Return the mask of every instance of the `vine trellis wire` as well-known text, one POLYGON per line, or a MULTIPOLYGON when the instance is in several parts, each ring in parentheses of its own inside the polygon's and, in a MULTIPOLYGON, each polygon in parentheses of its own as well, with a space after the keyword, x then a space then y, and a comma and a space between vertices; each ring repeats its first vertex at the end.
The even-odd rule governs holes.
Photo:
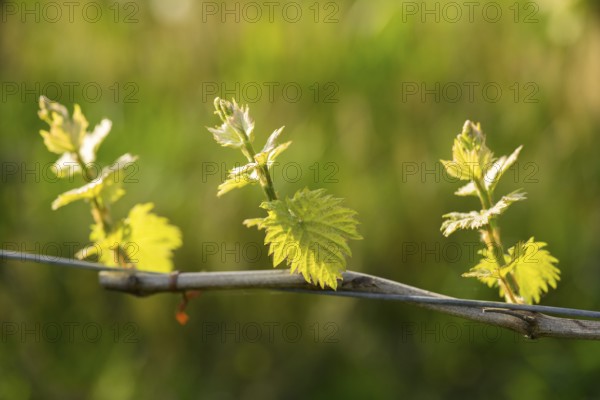
POLYGON ((0 261, 12 260, 45 264, 94 271, 99 273, 99 283, 105 289, 119 291, 139 296, 143 296, 161 293, 194 291, 252 289, 272 290, 299 293, 397 301, 414 304, 421 307, 472 320, 513 330, 530 338, 549 337, 600 340, 600 311, 537 305, 513 304, 508 303, 454 298, 376 276, 350 271, 343 273, 343 279, 337 290, 321 289, 306 282, 302 276, 289 273, 289 270, 262 270, 211 272, 187 272, 159 273, 138 271, 134 269, 126 270, 91 262, 67 258, 6 250, 0 250, 0 261), (547 314, 558 315, 563 317, 554 317, 547 314))

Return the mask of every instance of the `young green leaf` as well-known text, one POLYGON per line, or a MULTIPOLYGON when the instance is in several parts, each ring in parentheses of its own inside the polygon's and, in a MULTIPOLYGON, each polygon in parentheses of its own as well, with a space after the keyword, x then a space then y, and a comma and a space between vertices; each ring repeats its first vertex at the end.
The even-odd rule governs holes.
MULTIPOLYGON (((475 277, 490 287, 499 287, 501 297, 505 296, 504 290, 497 284, 500 277, 505 278, 510 274, 516 283, 519 298, 524 302, 530 304, 539 303, 541 294, 548 291, 549 287, 556 288, 560 275, 560 270, 554 265, 559 261, 544 249, 546 243, 535 241, 533 237, 526 242, 519 242, 508 250, 508 254, 504 254, 505 265, 499 268, 493 259, 487 256, 482 257, 479 263, 461 276, 466 277, 475 277)), ((478 253, 484 255, 484 250, 478 253)))
POLYGON ((523 146, 519 146, 510 156, 503 156, 493 162, 493 164, 487 169, 484 180, 487 189, 492 193, 503 174, 516 162, 521 150, 523 146))
POLYGON ((214 128, 206 128, 213 134, 215 141, 225 147, 242 148, 246 141, 252 143, 254 139, 253 133, 254 127, 254 122, 249 114, 249 109, 247 105, 240 107, 235 100, 231 102, 218 98, 214 102, 216 111, 214 112, 220 117, 223 122, 221 125, 214 128))
MULTIPOLYGON (((445 214, 441 230, 446 237, 459 229, 480 229, 482 241, 486 246, 488 253, 503 248, 496 219, 513 203, 527 199, 525 193, 519 190, 504 196, 493 205, 493 192, 499 180, 508 169, 516 162, 522 148, 520 145, 511 155, 494 159, 492 152, 485 146, 485 137, 481 131, 480 125, 466 121, 462 133, 457 136, 453 145, 453 161, 441 161, 450 175, 469 182, 454 193, 459 196, 475 196, 479 198, 483 209, 466 213, 454 212, 445 214)), ((546 243, 536 242, 531 238, 526 244, 519 243, 505 254, 492 254, 482 258, 479 263, 461 276, 477 278, 490 287, 499 287, 500 295, 510 302, 526 303, 539 302, 541 293, 548 291, 548 287, 555 287, 559 277, 559 270, 553 265, 558 261, 545 250, 540 250, 546 243), (534 262, 527 249, 533 246, 537 248, 534 262)))
POLYGON ((453 233, 459 229, 478 229, 488 224, 489 224, 490 219, 503 213, 512 203, 526 199, 526 194, 519 190, 518 190, 504 196, 495 204, 491 208, 478 211, 472 211, 467 213, 455 212, 448 213, 442 216, 447 219, 442 223, 441 230, 446 237, 453 233))
POLYGON ((40 100, 40 106, 39 117, 50 125, 50 131, 40 131, 48 150, 62 156, 53 164, 52 171, 60 178, 69 177, 81 172, 80 163, 89 164, 95 162, 97 149, 110 131, 112 124, 110 120, 104 118, 91 133, 86 132, 88 123, 79 106, 75 104, 72 118, 65 107, 42 96, 40 100))
POLYGON ((81 167, 77 158, 76 153, 70 152, 65 152, 51 167, 52 172, 59 178, 66 178, 76 176, 74 175, 81 172, 81 167))
MULTIPOLYGON (((479 250, 478 252, 482 257, 477 265, 471 268, 468 273, 463 273, 462 276, 465 277, 476 278, 490 287, 494 287, 499 286, 497 282, 500 277, 501 273, 498 266, 493 258, 489 257, 484 250, 479 250)), ((508 271, 503 271, 502 275, 505 276, 508 271)))
POLYGON ((458 196, 473 196, 477 197, 478 196, 478 192, 474 182, 473 183, 472 181, 467 184, 459 188, 454 194, 458 196))
POLYGON ((255 184, 259 182, 259 177, 256 169, 257 165, 256 163, 250 163, 243 166, 234 168, 229 171, 227 179, 219 185, 217 196, 221 196, 226 193, 234 189, 243 187, 249 184, 255 184))
POLYGON ((544 248, 547 244, 543 242, 536 242, 532 236, 527 242, 520 242, 509 249, 509 255, 514 260, 513 273, 514 278, 518 286, 519 296, 527 303, 539 303, 541 294, 548 291, 549 287, 556 288, 558 280, 560 280, 560 271, 555 265, 559 261, 554 257, 544 248))
POLYGON ((96 154, 99 147, 102 142, 109 133, 113 123, 107 119, 103 119, 95 128, 93 132, 84 134, 79 151, 79 153, 82 160, 85 164, 93 163, 96 159, 96 154))
POLYGON ((84 258, 96 255, 101 263, 115 267, 119 265, 119 250, 125 252, 127 259, 140 270, 166 273, 173 269, 172 258, 172 252, 181 246, 182 242, 180 229, 168 223, 167 219, 156 215, 150 211, 153 207, 152 203, 135 205, 130 211, 127 218, 119 222, 111 232, 106 233, 100 225, 96 224, 92 225, 92 231, 89 237, 93 244, 81 250, 75 255, 79 258, 84 258))
POLYGON ((217 196, 221 196, 226 193, 234 189, 243 187, 249 184, 253 184, 260 183, 260 175, 258 169, 260 167, 266 167, 270 173, 274 165, 278 155, 288 148, 291 142, 287 142, 282 144, 277 144, 277 140, 283 129, 283 126, 273 132, 270 136, 261 152, 257 153, 253 157, 255 161, 247 164, 243 166, 234 168, 229 171, 227 179, 219 185, 217 196))
POLYGON ((138 158, 127 153, 119 158, 110 166, 104 168, 99 176, 90 182, 83 186, 61 194, 52 202, 52 209, 55 210, 77 200, 89 200, 93 198, 101 197, 105 203, 114 203, 125 193, 121 186, 124 174, 124 170, 134 162, 138 158))
POLYGON ((453 157, 452 161, 441 160, 449 175, 458 179, 468 181, 481 178, 485 167, 489 165, 493 158, 493 154, 485 144, 485 137, 482 132, 479 124, 475 124, 470 121, 466 121, 460 134, 456 138, 454 142, 452 151, 453 157))
POLYGON ((225 147, 239 148, 243 146, 244 142, 243 134, 239 132, 232 127, 230 123, 226 122, 214 128, 206 127, 212 133, 214 138, 216 142, 225 147))
MULTIPOLYGON (((486 189, 491 193, 492 193, 503 174, 515 163, 522 148, 520 145, 510 156, 503 156, 496 160, 489 166, 485 166, 484 184, 486 189)), ((478 196, 478 192, 474 182, 470 182, 458 189, 455 193, 458 196, 478 196)))
POLYGON ((240 107, 234 99, 230 102, 226 100, 216 97, 214 103, 216 111, 214 112, 219 116, 222 121, 227 123, 236 131, 244 134, 251 143, 253 140, 254 121, 249 114, 249 109, 248 105, 240 107))
POLYGON ((66 152, 77 152, 80 146, 88 126, 88 122, 81 112, 79 105, 75 105, 72 118, 65 107, 55 102, 50 101, 47 97, 41 96, 39 105, 40 105, 39 117, 50 125, 50 131, 41 130, 40 133, 44 140, 44 142, 49 151, 58 154, 62 154, 66 152))
POLYGON ((269 244, 269 254, 273 256, 273 263, 275 267, 285 260, 293 272, 300 272, 306 280, 324 287, 328 286, 335 289, 342 272, 346 269, 346 257, 352 254, 346 240, 353 239, 357 240, 362 238, 357 231, 356 211, 341 206, 342 200, 325 194, 325 189, 311 191, 305 189, 297 192, 292 198, 261 203, 261 208, 268 210, 268 217, 245 220, 244 224, 249 227, 253 226, 266 230, 265 244, 269 244))

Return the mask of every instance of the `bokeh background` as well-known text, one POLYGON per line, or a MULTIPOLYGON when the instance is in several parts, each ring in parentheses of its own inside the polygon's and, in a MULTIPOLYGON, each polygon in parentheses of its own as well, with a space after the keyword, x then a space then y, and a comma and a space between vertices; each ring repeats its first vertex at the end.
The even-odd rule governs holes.
MULTIPOLYGON (((216 192, 226 170, 243 161, 239 153, 218 146, 204 127, 217 124, 211 100, 218 95, 250 104, 259 148, 271 131, 285 124, 284 138, 293 141, 274 175, 279 195, 292 195, 296 189, 324 187, 358 211, 364 240, 350 243, 354 254, 348 267, 452 296, 496 300, 498 293, 459 275, 475 263, 476 232, 461 232, 445 239, 439 232, 442 213, 475 209, 476 201, 452 196, 459 183, 446 179, 437 160, 450 157, 452 141, 466 119, 479 120, 496 155, 507 154, 523 143, 521 159, 496 190, 499 194, 523 187, 530 199, 511 208, 500 220, 506 245, 532 236, 549 243, 549 250, 559 259, 562 277, 559 287, 543 297, 542 304, 599 310, 600 304, 600 9, 596 1, 474 2, 343 1, 203 2, 190 0, 104 1, 88 2, 1 2, 0 45, 0 240, 3 248, 70 257, 87 242, 91 217, 84 202, 51 212, 50 201, 77 183, 56 181, 48 171, 56 156, 47 152, 38 131, 45 126, 37 117, 37 96, 44 94, 70 107, 79 102, 92 126, 107 116, 114 128, 100 150, 98 162, 108 164, 126 151, 140 156, 136 178, 112 212, 121 217, 135 203, 153 201, 158 212, 182 229, 184 244, 174 257, 179 271, 269 269, 262 233, 242 227, 241 220, 262 215, 260 188, 246 188, 217 199, 216 192)), ((598 399, 599 343, 548 339, 529 341, 511 333, 397 303, 263 292, 209 292, 189 303, 190 323, 182 328, 173 318, 179 298, 168 294, 142 299, 102 290, 93 272, 2 260, 0 271, 0 398, 123 399, 152 398, 262 399, 287 398, 397 398, 430 399, 464 397, 598 399)))

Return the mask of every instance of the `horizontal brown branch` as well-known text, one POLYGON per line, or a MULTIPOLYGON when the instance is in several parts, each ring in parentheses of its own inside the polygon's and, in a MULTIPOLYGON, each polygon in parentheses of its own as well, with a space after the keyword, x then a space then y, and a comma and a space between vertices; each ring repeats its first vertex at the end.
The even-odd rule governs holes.
POLYGON ((332 295, 354 297, 371 297, 409 302, 424 308, 467 319, 512 330, 530 338, 551 337, 596 340, 600 340, 600 321, 553 317, 540 312, 518 309, 511 309, 508 304, 489 302, 489 306, 474 306, 470 304, 452 304, 466 302, 457 299, 372 275, 349 271, 343 274, 343 278, 337 290, 321 289, 306 282, 301 275, 290 274, 289 270, 258 270, 252 271, 177 273, 167 275, 117 271, 113 272, 99 272, 100 285, 107 289, 119 291, 141 296, 169 292, 181 292, 193 290, 205 290, 263 289, 291 291, 323 295, 332 295))
POLYGON ((95 263, 58 257, 4 250, 0 250, 0 261, 9 260, 49 264, 98 272, 101 286, 105 288, 141 296, 161 293, 203 290, 264 289, 361 298, 373 298, 408 302, 424 308, 467 319, 512 330, 530 338, 551 337, 596 340, 600 340, 600 321, 583 319, 561 318, 548 315, 546 313, 600 319, 600 312, 553 307, 518 305, 495 302, 487 302, 454 298, 379 277, 351 271, 345 272, 337 291, 322 289, 309 284, 300 275, 290 274, 289 270, 273 270, 179 273, 167 274, 140 272, 133 270, 120 270, 95 263))

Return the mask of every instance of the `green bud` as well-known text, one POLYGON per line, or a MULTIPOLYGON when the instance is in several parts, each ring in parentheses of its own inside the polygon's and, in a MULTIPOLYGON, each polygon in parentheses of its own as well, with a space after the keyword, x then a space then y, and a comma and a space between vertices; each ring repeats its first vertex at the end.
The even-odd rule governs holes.
POLYGON ((233 104, 226 100, 225 100, 218 97, 214 99, 215 112, 220 118, 223 122, 227 122, 228 118, 234 115, 234 109, 236 105, 234 100, 233 104))

